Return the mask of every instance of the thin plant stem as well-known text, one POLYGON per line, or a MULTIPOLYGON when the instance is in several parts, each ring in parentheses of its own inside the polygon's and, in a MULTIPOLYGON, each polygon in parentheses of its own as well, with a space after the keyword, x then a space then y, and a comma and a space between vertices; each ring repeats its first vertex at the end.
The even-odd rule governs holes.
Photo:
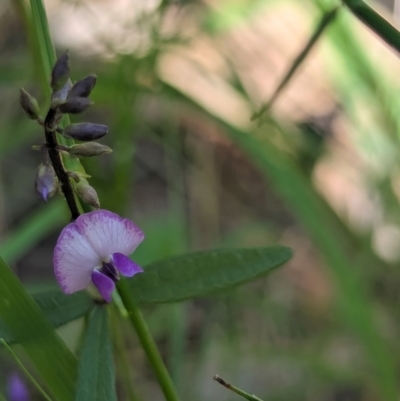
POLYGON ((122 300, 129 314, 129 319, 136 331, 140 342, 160 385, 166 400, 169 401, 177 401, 179 400, 171 378, 154 341, 147 325, 140 310, 131 296, 126 281, 122 279, 119 283, 117 287, 122 300))
POLYGON ((262 106, 259 111, 253 114, 250 120, 255 120, 261 117, 264 113, 269 111, 278 98, 281 93, 306 58, 328 26, 333 22, 339 10, 338 5, 331 10, 326 12, 322 17, 318 23, 313 34, 300 52, 296 57, 282 79, 270 98, 267 103, 262 106))
POLYGON ((0 339, 0 342, 11 355, 20 368, 24 373, 29 380, 34 386, 42 395, 47 401, 52 401, 52 400, 49 396, 35 379, 29 372, 25 367, 21 361, 13 351, 11 348, 4 339, 0 339))
POLYGON ((212 378, 216 381, 228 389, 232 391, 246 399, 250 401, 263 401, 263 400, 253 394, 248 393, 241 389, 229 383, 228 383, 218 375, 216 375, 212 378))

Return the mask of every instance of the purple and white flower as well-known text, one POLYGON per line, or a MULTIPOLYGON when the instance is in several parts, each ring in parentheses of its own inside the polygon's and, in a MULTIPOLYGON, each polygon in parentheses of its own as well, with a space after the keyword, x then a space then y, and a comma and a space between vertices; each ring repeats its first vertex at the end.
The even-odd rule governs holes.
POLYGON ((130 277, 144 270, 128 257, 144 239, 144 234, 133 222, 107 210, 97 210, 79 216, 76 221, 69 224, 61 232, 54 251, 54 267, 56 279, 64 293, 69 294, 85 289, 91 282, 96 286, 100 294, 109 303, 116 283, 119 278, 119 274, 130 277))

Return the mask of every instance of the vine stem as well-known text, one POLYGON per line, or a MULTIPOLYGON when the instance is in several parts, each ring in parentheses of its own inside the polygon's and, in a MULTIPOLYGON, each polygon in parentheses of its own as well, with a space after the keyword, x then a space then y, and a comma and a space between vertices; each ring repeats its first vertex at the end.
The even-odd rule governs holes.
POLYGON ((131 296, 125 280, 121 279, 117 286, 119 294, 129 315, 129 319, 136 331, 140 342, 145 352, 153 370, 162 389, 164 395, 167 401, 179 401, 179 399, 171 378, 154 341, 147 325, 140 310, 131 296))

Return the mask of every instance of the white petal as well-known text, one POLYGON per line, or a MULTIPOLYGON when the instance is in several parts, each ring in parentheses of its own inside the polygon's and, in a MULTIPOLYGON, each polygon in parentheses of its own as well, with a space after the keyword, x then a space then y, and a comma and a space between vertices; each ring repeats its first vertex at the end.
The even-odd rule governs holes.
POLYGON ((80 232, 76 223, 71 223, 65 227, 61 233, 54 251, 54 257, 53 257, 55 276, 60 286, 64 292, 69 294, 83 289, 87 287, 91 281, 91 274, 94 268, 101 264, 101 259, 93 248, 90 243, 80 232))
POLYGON ((134 223, 127 219, 121 217, 116 214, 106 210, 98 210, 81 215, 76 221, 79 230, 90 243, 98 255, 106 261, 112 253, 121 253, 125 255, 130 255, 141 242, 144 238, 144 234, 134 223))

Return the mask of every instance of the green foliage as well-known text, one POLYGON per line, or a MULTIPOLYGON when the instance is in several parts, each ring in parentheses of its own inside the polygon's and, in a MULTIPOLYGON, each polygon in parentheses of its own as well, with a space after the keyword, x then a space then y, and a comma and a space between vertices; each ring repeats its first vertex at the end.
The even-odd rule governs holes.
POLYGON ((103 305, 98 305, 94 309, 89 317, 86 331, 79 362, 75 401, 116 401, 115 374, 112 346, 111 341, 107 318, 107 308, 103 305))
MULTIPOLYGON (((33 298, 48 320, 54 327, 58 327, 87 314, 93 308, 94 303, 90 296, 85 292, 76 293, 68 296, 59 291, 51 291, 33 295, 33 298)), ((0 338, 3 338, 8 344, 12 344, 17 341, 15 336, 13 336, 11 331, 0 316, 0 338)))
POLYGON ((52 326, 38 306, 25 290, 23 286, 4 261, 0 257, 0 316, 13 339, 20 344, 49 390, 59 401, 71 401, 74 392, 76 369, 76 359, 59 337, 52 326))
POLYGON ((145 273, 136 276, 129 282, 133 296, 138 303, 151 303, 174 302, 196 297, 231 288, 265 275, 286 262, 292 257, 291 249, 284 247, 272 247, 267 248, 224 250, 217 250, 198 252, 177 256, 151 264, 145 268, 145 273))
MULTIPOLYGON (((192 384, 209 371, 209 363, 219 363, 233 375, 243 376, 243 368, 254 365, 272 368, 277 360, 288 370, 293 369, 300 382, 291 381, 280 394, 256 392, 264 399, 305 400, 310 398, 310 388, 316 398, 334 398, 324 393, 345 386, 361 389, 373 397, 388 400, 397 400, 395 335, 398 331, 398 299, 387 288, 397 294, 398 272, 380 261, 369 246, 376 227, 358 233, 348 222, 353 216, 336 212, 315 187, 315 171, 304 172, 298 162, 299 153, 294 144, 302 135, 288 115, 281 118, 280 103, 297 103, 284 91, 299 77, 299 82, 314 79, 307 71, 308 61, 315 56, 324 62, 323 81, 340 110, 337 122, 344 125, 339 141, 342 151, 331 145, 338 138, 327 136, 314 160, 317 167, 338 152, 370 187, 370 196, 377 200, 379 222, 399 226, 399 202, 393 190, 397 181, 400 122, 398 87, 385 58, 376 57, 379 38, 398 51, 400 42, 398 31, 361 0, 317 0, 304 2, 267 0, 247 0, 239 3, 227 0, 210 9, 205 3, 180 1, 172 2, 185 18, 197 28, 195 41, 178 31, 165 38, 159 25, 164 21, 163 9, 170 18, 170 2, 162 1, 158 9, 139 23, 148 34, 138 35, 127 27, 127 35, 146 37, 144 46, 129 54, 104 43, 110 57, 106 58, 72 48, 74 76, 95 72, 100 76, 94 94, 96 103, 105 110, 98 122, 111 122, 109 140, 115 151, 104 163, 90 160, 84 164, 96 183, 102 206, 126 216, 140 216, 139 225, 146 234, 146 240, 134 254, 135 260, 146 267, 146 273, 124 281, 128 294, 149 307, 145 309, 153 334, 165 344, 168 367, 180 381, 179 392, 188 391, 182 398, 204 399, 204 394, 192 384), (262 286, 262 297, 256 290, 241 298, 234 292, 213 299, 211 313, 207 302, 153 306, 153 302, 171 302, 209 294, 258 276, 253 264, 241 269, 223 264, 215 269, 192 262, 184 266, 184 256, 162 261, 164 257, 223 244, 234 245, 227 239, 235 235, 235 247, 262 246, 277 242, 306 245, 293 264, 308 277, 305 266, 309 263, 325 276, 332 294, 327 295, 331 304, 322 312, 307 304, 308 294, 292 288, 292 271, 287 272, 289 279, 271 277, 274 287, 262 286), (259 83, 250 79, 264 69, 268 86, 275 75, 283 78, 267 87, 270 95, 276 87, 284 102, 273 102, 277 107, 276 118, 266 114, 263 128, 247 125, 241 131, 227 119, 222 121, 205 88, 200 85, 194 91, 189 81, 184 88, 163 83, 164 52, 185 55, 199 75, 216 83, 217 90, 233 89, 251 111, 272 99, 253 96, 259 83), (282 213, 294 223, 280 227, 281 213, 270 207, 270 200, 266 196, 263 207, 248 201, 248 211, 226 222, 225 200, 228 194, 241 206, 253 196, 251 179, 243 181, 240 193, 230 194, 225 179, 212 169, 214 148, 218 164, 224 159, 219 141, 246 160, 242 173, 246 177, 246 166, 256 167, 265 179, 267 196, 275 190, 287 206, 282 213), (191 137, 193 133, 213 143, 201 166, 192 157, 191 137), (272 51, 274 32, 264 28, 276 24, 276 35, 289 35, 290 46, 272 51), (244 316, 258 325, 259 332, 269 334, 259 341, 255 333, 243 333, 240 320, 244 316), (343 366, 330 356, 337 350, 347 351, 348 341, 356 357, 343 366), (221 201, 212 213, 195 197, 207 192, 221 201), (208 61, 212 70, 196 61, 197 43, 210 51, 208 61), (152 182, 165 179, 168 202, 153 192, 152 182), (378 161, 379 169, 367 171, 365 160, 376 156, 383 142, 386 147, 378 161), (308 42, 301 40, 296 48, 293 32, 309 30, 308 42), (276 57, 288 51, 286 63, 280 74, 281 60, 268 58, 276 50, 276 57), (216 237, 202 239, 210 224, 216 228, 216 237), (373 45, 374 35, 367 35, 359 20, 380 36, 373 45), (175 165, 166 180, 164 168, 171 161, 175 165), (271 18, 272 24, 259 24, 264 12, 271 18), (155 144, 163 157, 156 157, 148 149, 155 144), (243 230, 246 223, 260 225, 261 229, 243 230), (281 32, 278 19, 286 24, 281 32), (206 165, 208 175, 202 179, 206 165)), ((34 213, 11 210, 11 228, 0 248, 7 262, 14 263, 66 222, 61 198, 34 213)), ((19 7, 44 93, 48 93, 49 73, 55 58, 42 1, 13 1, 19 7)), ((57 326, 84 315, 92 308, 92 301, 83 293, 70 297, 57 293, 34 297, 51 323, 57 326)), ((26 148, 34 131, 24 123, 5 116, 1 150, 2 161, 26 148)), ((21 63, 19 57, 14 64, 1 66, 2 83, 18 89, 22 79, 32 83, 29 74, 30 64, 21 63)), ((16 337, 1 319, 0 335, 11 342, 16 337)), ((132 299, 125 299, 129 315, 141 319, 132 299)), ((148 382, 139 365, 137 375, 146 392, 148 382)), ((320 110, 308 110, 306 101, 297 108, 320 117, 320 110)), ((21 186, 29 187, 20 175, 21 186)), ((69 336, 74 339, 80 335, 74 332, 69 336)))

